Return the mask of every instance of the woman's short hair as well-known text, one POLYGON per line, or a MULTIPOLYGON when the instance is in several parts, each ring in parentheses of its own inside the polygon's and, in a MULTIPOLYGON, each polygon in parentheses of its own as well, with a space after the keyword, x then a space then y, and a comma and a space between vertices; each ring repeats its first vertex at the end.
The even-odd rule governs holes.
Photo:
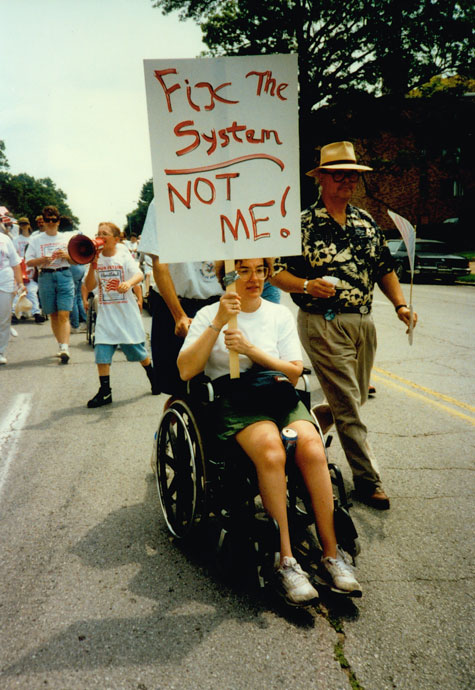
POLYGON ((118 226, 111 222, 99 222, 99 227, 103 225, 107 226, 111 231, 113 236, 116 237, 120 238, 121 236, 121 231, 118 226))
POLYGON ((59 218, 60 217, 60 213, 57 207, 52 205, 48 205, 43 208, 42 213, 43 219, 45 216, 55 216, 59 218))
MULTIPOLYGON (((225 261, 215 261, 215 270, 217 278, 224 290, 225 288, 224 282, 225 268, 225 261)), ((267 257, 262 259, 264 263, 265 263, 269 270, 269 277, 273 275, 273 270, 274 258, 267 257)), ((235 259, 235 264, 236 268, 247 259, 235 259)))

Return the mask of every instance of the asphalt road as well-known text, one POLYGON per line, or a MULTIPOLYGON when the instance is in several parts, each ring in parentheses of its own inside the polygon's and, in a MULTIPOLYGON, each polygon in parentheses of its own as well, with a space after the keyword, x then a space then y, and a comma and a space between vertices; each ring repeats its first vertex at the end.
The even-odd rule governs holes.
MULTIPOLYGON (((373 379, 378 394, 365 405, 365 414, 392 509, 384 514, 356 503, 351 511, 360 534, 362 548, 357 571, 365 593, 356 604, 327 600, 311 612, 296 612, 221 581, 202 558, 184 552, 169 538, 161 514, 148 459, 165 396, 151 397, 144 372, 118 353, 112 369, 113 406, 89 411, 85 402, 98 390, 92 351, 80 334, 72 336, 72 362, 66 366, 58 365, 48 324, 21 323, 8 351, 9 365, 0 368, 0 688, 72 690, 244 689, 419 690, 438 688, 457 690, 474 688, 472 599, 474 426, 475 290, 466 286, 416 285, 413 299, 421 317, 412 348, 391 306, 377 293, 374 312, 379 334, 379 351, 373 379)), ((330 451, 349 481, 348 469, 336 439, 330 451)))

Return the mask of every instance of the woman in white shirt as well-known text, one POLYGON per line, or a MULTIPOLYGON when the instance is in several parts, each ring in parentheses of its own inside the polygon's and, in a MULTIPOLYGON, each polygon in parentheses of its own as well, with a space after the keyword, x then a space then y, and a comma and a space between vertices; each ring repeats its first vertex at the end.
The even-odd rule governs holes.
POLYGON ((24 291, 23 280, 21 270, 21 260, 14 247, 12 240, 4 233, 0 231, 0 364, 4 365, 8 362, 5 353, 10 335, 11 314, 12 304, 15 293, 15 285, 20 292, 24 291))
MULTIPOLYGON (((305 605, 317 598, 318 594, 292 554, 288 526, 285 466, 286 456, 280 433, 282 427, 290 427, 299 434, 294 458, 304 480, 310 495, 323 551, 322 563, 336 588, 354 596, 361 596, 361 589, 337 544, 334 527, 332 487, 323 446, 312 417, 301 401, 289 409, 268 412, 270 405, 248 411, 221 395, 217 411, 218 436, 222 441, 233 437, 250 458, 256 468, 261 498, 268 513, 277 521, 280 531, 280 566, 276 572, 277 582, 288 603, 295 605, 305 605)), ((263 300, 261 296, 265 279, 269 274, 269 261, 264 259, 236 260, 237 273, 236 292, 227 292, 221 297, 220 302, 204 307, 194 318, 177 361, 182 380, 189 380, 203 371, 212 379, 217 379, 229 372, 228 355, 229 351, 238 353, 241 373, 257 366, 263 369, 281 371, 295 385, 303 369, 301 350, 293 317, 287 307, 263 300), (225 328, 232 316, 237 316, 237 329, 225 328)), ((249 390, 248 400, 252 401, 253 391, 249 390)))

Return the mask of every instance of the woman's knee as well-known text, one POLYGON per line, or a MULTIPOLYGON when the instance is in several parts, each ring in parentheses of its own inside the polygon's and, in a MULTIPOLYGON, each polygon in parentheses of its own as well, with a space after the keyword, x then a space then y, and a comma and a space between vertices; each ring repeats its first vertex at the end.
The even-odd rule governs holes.
POLYGON ((71 312, 60 310, 59 309, 56 313, 56 318, 57 316, 58 321, 63 322, 69 321, 70 313, 71 312))
POLYGON ((280 471, 285 472, 286 454, 283 446, 279 438, 277 442, 273 440, 267 443, 256 456, 255 463, 258 469, 269 472, 280 471))
POLYGON ((297 463, 300 467, 304 465, 323 466, 327 466, 327 461, 323 445, 319 435, 315 433, 315 436, 309 436, 299 439, 297 443, 296 454, 295 458, 297 463))

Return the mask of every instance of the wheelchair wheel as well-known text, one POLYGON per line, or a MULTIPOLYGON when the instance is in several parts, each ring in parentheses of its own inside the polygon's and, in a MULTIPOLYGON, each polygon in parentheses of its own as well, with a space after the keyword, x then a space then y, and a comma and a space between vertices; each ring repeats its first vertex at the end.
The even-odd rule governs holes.
POLYGON ((189 536, 199 524, 205 512, 205 491, 206 477, 202 439, 199 432, 194 415, 189 406, 183 400, 176 400, 165 412, 160 423, 157 437, 156 476, 161 506, 169 530, 176 537, 181 539, 189 536))
POLYGON ((86 315, 86 326, 87 330, 86 335, 87 341, 93 348, 95 344, 95 327, 96 319, 97 315, 94 306, 94 294, 90 293, 88 297, 88 307, 86 315))

